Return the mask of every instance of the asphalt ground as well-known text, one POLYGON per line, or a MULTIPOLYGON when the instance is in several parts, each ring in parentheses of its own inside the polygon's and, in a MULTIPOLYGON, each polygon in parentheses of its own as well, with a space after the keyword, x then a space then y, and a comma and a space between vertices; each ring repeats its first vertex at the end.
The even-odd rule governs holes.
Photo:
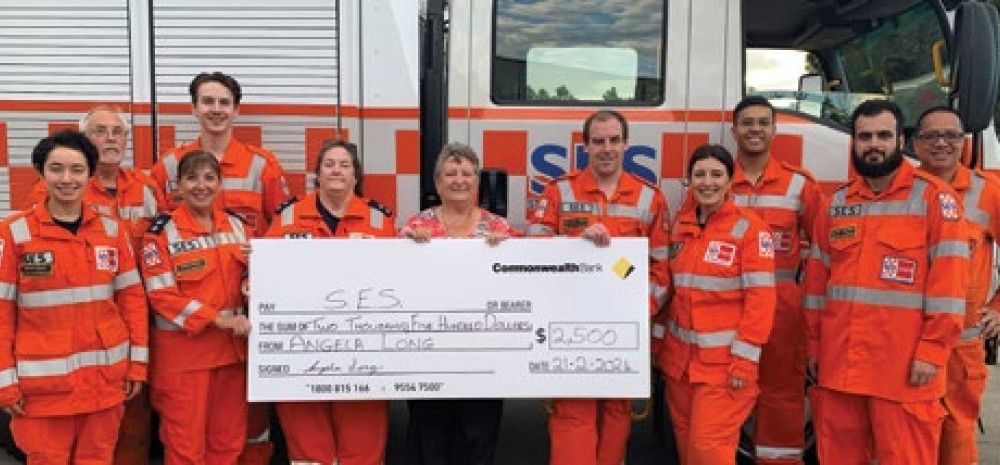
MULTIPOLYGON (((496 465, 545 465, 548 458, 548 444, 545 413, 539 400, 507 400, 505 404, 499 444, 496 453, 496 465)), ((983 403, 983 422, 985 433, 979 433, 980 463, 984 465, 1000 464, 1000 367, 991 365, 989 385, 983 403)), ((634 423, 627 461, 628 465, 663 465, 675 463, 671 460, 672 446, 669 438, 655 432, 651 418, 645 421, 634 423)), ((405 402, 400 401, 391 403, 391 423, 386 465, 406 465, 405 445, 407 416, 405 402)), ((0 452, 0 465, 20 463, 6 453, 0 452)), ((153 465, 159 464, 161 460, 153 459, 153 465)))

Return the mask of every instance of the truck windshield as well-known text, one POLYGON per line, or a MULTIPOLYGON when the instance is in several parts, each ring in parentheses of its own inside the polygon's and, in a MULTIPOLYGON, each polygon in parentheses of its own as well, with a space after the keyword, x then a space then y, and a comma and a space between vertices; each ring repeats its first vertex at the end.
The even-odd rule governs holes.
POLYGON ((588 8, 562 0, 497 0, 495 5, 491 91, 492 100, 497 104, 542 105, 655 105, 662 102, 665 40, 665 0, 644 1, 641 8, 633 6, 634 0, 612 0, 588 3, 588 8))
MULTIPOLYGON (((928 3, 921 2, 894 16, 846 22, 831 21, 827 23, 828 30, 818 29, 817 35, 840 35, 845 38, 829 46, 801 48, 797 50, 747 49, 746 93, 765 96, 778 107, 805 114, 836 125, 848 126, 850 115, 858 104, 871 98, 887 98, 900 105, 907 121, 915 121, 921 112, 930 107, 947 103, 948 90, 935 72, 935 56, 939 57, 941 76, 948 77, 950 73, 942 26, 937 15, 928 3), (780 66, 791 80, 775 80, 768 69, 780 66), (843 31, 858 31, 844 37, 843 31)), ((804 45, 823 45, 830 40, 807 40, 804 45)))

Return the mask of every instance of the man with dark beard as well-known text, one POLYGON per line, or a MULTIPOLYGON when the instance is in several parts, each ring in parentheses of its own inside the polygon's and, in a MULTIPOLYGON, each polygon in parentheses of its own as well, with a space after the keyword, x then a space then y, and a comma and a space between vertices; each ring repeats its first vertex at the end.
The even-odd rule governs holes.
POLYGON ((805 275, 809 370, 818 376, 818 385, 810 393, 821 463, 878 463, 882 465, 936 465, 944 410, 939 401, 945 391, 944 366, 959 336, 965 305, 969 258, 962 207, 954 191, 942 181, 903 162, 902 116, 899 107, 890 101, 873 100, 862 103, 852 115, 852 163, 857 173, 845 185, 837 189, 817 219, 805 275))

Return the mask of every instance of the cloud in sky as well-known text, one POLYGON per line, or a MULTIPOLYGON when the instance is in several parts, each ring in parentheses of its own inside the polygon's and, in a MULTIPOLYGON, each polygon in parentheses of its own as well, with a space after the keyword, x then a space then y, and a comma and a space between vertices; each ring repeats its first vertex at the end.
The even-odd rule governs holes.
POLYGON ((524 59, 529 49, 537 47, 552 48, 575 47, 611 47, 635 49, 639 58, 639 71, 644 75, 655 76, 659 69, 662 53, 660 35, 663 28, 663 0, 577 0, 570 2, 563 0, 500 0, 499 5, 497 51, 501 56, 516 59, 524 59))
POLYGON ((799 77, 805 72, 805 64, 806 52, 793 50, 760 50, 748 50, 746 60, 746 85, 757 90, 790 90, 797 89, 799 77))

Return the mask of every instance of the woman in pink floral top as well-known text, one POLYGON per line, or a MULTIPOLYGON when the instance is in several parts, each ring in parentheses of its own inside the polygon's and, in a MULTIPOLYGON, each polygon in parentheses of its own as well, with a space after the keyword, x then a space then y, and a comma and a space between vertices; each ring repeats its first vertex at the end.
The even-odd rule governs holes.
MULTIPOLYGON (((494 451, 498 438, 503 405, 501 399, 459 399, 455 400, 409 400, 408 463, 418 465, 447 463, 452 464, 489 465, 493 463, 494 451)), ((453 142, 443 147, 435 166, 435 185, 442 202, 440 206, 427 209, 409 218, 400 232, 401 236, 410 238, 421 244, 434 238, 484 238, 493 246, 512 235, 514 231, 506 220, 479 207, 478 202, 480 163, 473 149, 467 145, 453 142)))
POLYGON ((477 205, 478 199, 480 166, 479 159, 472 148, 464 144, 453 142, 444 146, 435 166, 435 185, 442 202, 441 206, 429 208, 410 217, 400 232, 400 236, 412 238, 418 242, 426 242, 433 238, 484 238, 493 245, 511 236, 515 232, 504 218, 491 213, 477 205))

